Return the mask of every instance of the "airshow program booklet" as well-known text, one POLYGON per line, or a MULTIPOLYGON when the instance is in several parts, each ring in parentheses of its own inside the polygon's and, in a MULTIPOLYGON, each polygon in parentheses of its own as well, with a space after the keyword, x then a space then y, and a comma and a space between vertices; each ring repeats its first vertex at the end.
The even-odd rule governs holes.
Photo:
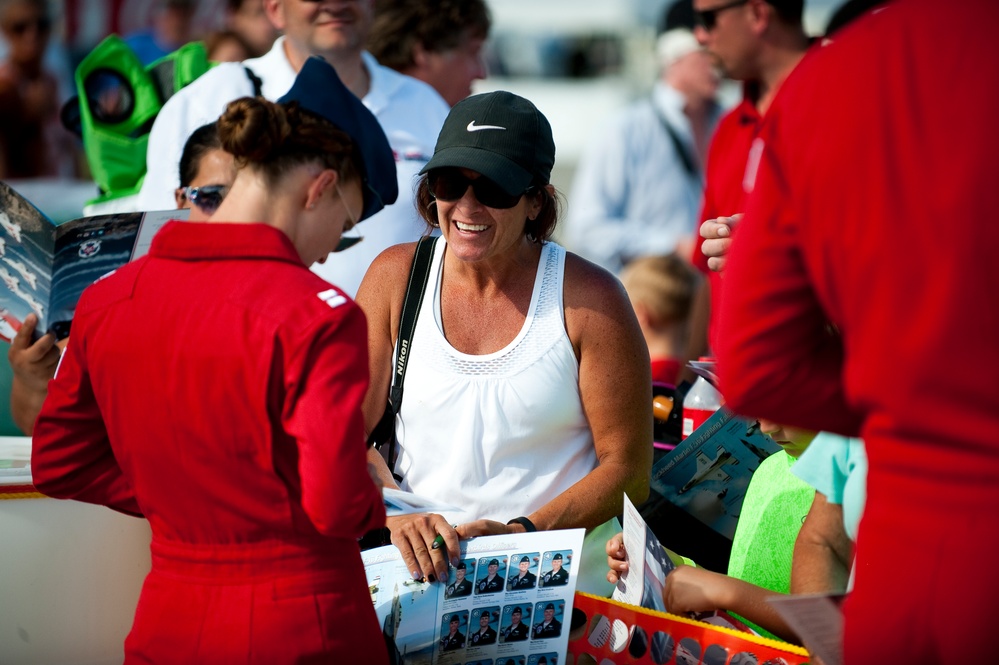
POLYGON ((111 214, 80 218, 57 225, 43 213, 5 183, 0 182, 0 287, 0 337, 11 339, 27 315, 33 312, 39 316, 38 334, 54 332, 58 338, 66 338, 79 299, 84 289, 99 278, 147 252, 153 236, 169 219, 186 219, 189 211, 181 210, 111 214))
POLYGON ((461 555, 458 567, 451 567, 447 581, 432 583, 413 579, 396 547, 392 545, 362 552, 371 599, 390 648, 394 648, 399 662, 408 665, 508 665, 565 664, 579 559, 585 533, 584 529, 574 529, 480 537, 461 542, 461 555))
POLYGON ((655 463, 652 470, 652 487, 668 501, 690 514, 731 541, 752 474, 765 459, 782 448, 761 431, 757 423, 734 416, 722 407, 689 436, 655 463))
MULTIPOLYGON (((629 568, 619 579, 611 599, 661 612, 666 612, 663 593, 667 576, 678 567, 671 556, 671 552, 664 547, 625 493, 623 517, 623 539, 628 558, 629 568)), ((694 619, 714 625, 750 633, 755 633, 740 620, 725 611, 719 610, 691 615, 694 619)), ((607 638, 611 640, 611 649, 616 651, 618 642, 622 649, 627 644, 628 634, 617 634, 609 629, 607 638)))

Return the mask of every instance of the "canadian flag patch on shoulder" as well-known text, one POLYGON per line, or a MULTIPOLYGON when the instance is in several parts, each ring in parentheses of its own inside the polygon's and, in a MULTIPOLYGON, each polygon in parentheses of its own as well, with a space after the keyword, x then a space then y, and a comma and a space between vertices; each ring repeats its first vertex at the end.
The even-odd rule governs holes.
POLYGON ((334 289, 328 289, 317 294, 318 298, 327 304, 331 308, 335 308, 347 302, 347 297, 343 295, 334 289))

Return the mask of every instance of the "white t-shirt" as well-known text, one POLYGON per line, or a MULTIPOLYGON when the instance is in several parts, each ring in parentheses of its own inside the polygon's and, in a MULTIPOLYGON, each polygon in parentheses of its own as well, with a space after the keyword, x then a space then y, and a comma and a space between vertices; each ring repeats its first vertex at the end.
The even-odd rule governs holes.
MULTIPOLYGON (((330 255, 325 264, 312 266, 315 272, 353 296, 367 268, 378 253, 391 245, 416 240, 426 228, 413 203, 416 175, 432 154, 438 134, 450 108, 433 88, 422 82, 380 65, 366 52, 361 56, 370 76, 369 90, 362 101, 379 121, 395 154, 399 189, 398 201, 361 224, 357 231, 365 240, 344 253, 330 255)), ((147 153, 147 172, 137 203, 138 210, 164 210, 175 208, 173 192, 179 185, 179 161, 186 139, 199 127, 218 118, 232 100, 254 94, 254 87, 244 68, 249 68, 261 79, 263 97, 275 101, 291 88, 297 74, 286 57, 282 36, 265 56, 238 63, 222 63, 203 75, 173 96, 159 113, 151 131, 147 153)))

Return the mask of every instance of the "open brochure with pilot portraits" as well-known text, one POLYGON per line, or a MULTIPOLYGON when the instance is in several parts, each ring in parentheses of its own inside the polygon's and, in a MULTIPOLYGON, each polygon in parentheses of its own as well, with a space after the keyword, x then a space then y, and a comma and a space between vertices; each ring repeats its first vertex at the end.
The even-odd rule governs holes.
POLYGON ((372 602, 394 662, 409 665, 464 665, 472 663, 499 665, 558 665, 565 664, 572 608, 585 529, 574 529, 480 537, 462 541, 459 564, 450 567, 448 580, 434 583, 413 579, 394 544, 362 552, 372 602))
POLYGON ((60 339, 68 336, 71 321, 81 294, 88 285, 124 264, 147 253, 153 236, 169 219, 186 219, 189 211, 181 210, 111 214, 86 217, 57 224, 7 185, 0 181, 0 336, 10 341, 28 314, 35 313, 39 319, 37 335, 52 331, 60 339))
POLYGON ((670 503, 693 516, 726 538, 732 540, 748 486, 754 472, 765 459, 782 448, 761 430, 757 423, 734 416, 723 407, 716 412, 689 436, 655 463, 651 475, 651 486, 670 503))
MULTIPOLYGON (((665 549, 626 494, 624 494, 623 539, 629 568, 619 579, 612 596, 613 600, 661 612, 666 612, 663 592, 668 575, 677 568, 669 550, 665 549)), ((745 632, 754 632, 738 619, 723 610, 699 613, 691 617, 704 622, 745 632)))

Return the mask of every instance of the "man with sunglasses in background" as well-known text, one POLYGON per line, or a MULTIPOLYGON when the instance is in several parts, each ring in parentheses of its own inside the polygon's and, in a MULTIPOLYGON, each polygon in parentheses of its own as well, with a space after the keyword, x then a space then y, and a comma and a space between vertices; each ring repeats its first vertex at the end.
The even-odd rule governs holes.
POLYGON ((693 33, 694 23, 691 0, 677 0, 667 8, 655 49, 659 73, 650 93, 622 110, 588 140, 585 153, 578 166, 571 191, 564 240, 572 250, 618 275, 630 260, 676 252, 688 257, 696 238, 703 191, 703 166, 711 136, 723 112, 716 99, 720 79, 712 57, 699 45, 693 33))
MULTIPOLYGON (((752 150, 764 116, 780 85, 801 60, 810 44, 802 24, 803 0, 693 0, 696 37, 726 76, 743 83, 743 100, 720 121, 710 146, 706 168, 704 200, 700 233, 704 239, 731 236, 731 216, 742 214, 755 161, 760 156, 752 150)), ((696 298, 687 356, 692 359, 707 354, 716 344, 714 337, 714 313, 720 300, 721 281, 718 274, 711 272, 699 241, 694 248, 692 262, 710 277, 703 281, 696 298)))
POLYGON ((264 56, 239 63, 222 63, 173 96, 158 115, 151 131, 147 153, 147 173, 137 201, 141 211, 172 208, 170 194, 177 186, 176 173, 180 150, 189 134, 205 123, 217 119, 231 100, 257 94, 274 101, 289 90, 297 72, 309 56, 319 55, 333 65, 344 84, 376 115, 396 155, 397 174, 401 195, 398 201, 364 223, 365 241, 349 254, 313 266, 314 271, 352 296, 370 263, 385 247, 418 238, 424 229, 412 206, 413 181, 432 151, 449 107, 430 86, 378 64, 364 48, 374 15, 374 0, 264 0, 264 9, 270 21, 284 34, 264 56))

